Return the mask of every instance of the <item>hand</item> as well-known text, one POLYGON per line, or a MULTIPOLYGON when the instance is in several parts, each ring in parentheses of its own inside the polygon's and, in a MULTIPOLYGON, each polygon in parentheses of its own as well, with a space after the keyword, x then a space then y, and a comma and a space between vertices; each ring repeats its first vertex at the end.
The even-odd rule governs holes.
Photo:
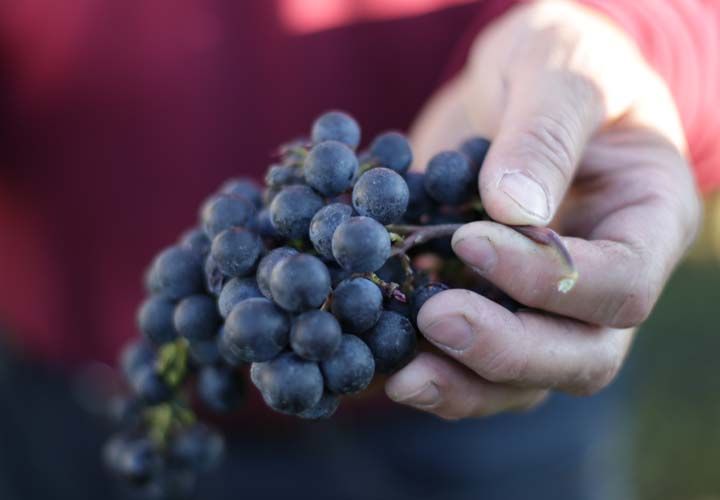
POLYGON ((551 389, 586 395, 598 391, 614 379, 631 345, 634 328, 647 318, 667 279, 696 234, 701 216, 699 199, 686 158, 682 128, 670 93, 627 36, 598 14, 567 1, 547 1, 515 8, 476 40, 465 69, 427 104, 412 133, 419 167, 436 151, 456 147, 460 140, 478 134, 494 139, 478 180, 484 207, 493 219, 504 224, 553 225, 564 238, 579 271, 579 282, 567 295, 559 292, 556 285, 564 270, 551 251, 536 244, 506 226, 490 222, 472 222, 454 233, 453 249, 464 262, 522 304, 532 308, 513 313, 469 290, 449 290, 428 300, 417 319, 420 331, 439 351, 422 353, 387 382, 386 391, 391 399, 451 419, 488 415, 507 410, 530 408, 543 400, 551 389))

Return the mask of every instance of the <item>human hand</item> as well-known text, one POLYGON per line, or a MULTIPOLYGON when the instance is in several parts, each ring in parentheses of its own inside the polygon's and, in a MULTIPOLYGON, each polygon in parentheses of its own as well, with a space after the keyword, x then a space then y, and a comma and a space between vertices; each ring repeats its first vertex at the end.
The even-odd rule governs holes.
POLYGON ((472 291, 448 290, 427 301, 417 318, 420 331, 439 351, 424 352, 387 381, 386 392, 394 400, 449 419, 483 416, 509 410, 530 408, 543 400, 551 389, 587 396, 606 386, 616 376, 631 345, 634 329, 648 317, 671 272, 696 235, 701 217, 700 201, 686 159, 683 132, 671 95, 659 76, 649 67, 629 38, 602 16, 569 1, 542 1, 514 9, 477 38, 465 69, 427 104, 412 133, 418 166, 424 166, 431 155, 475 134, 494 139, 478 180, 484 208, 493 219, 504 224, 552 225, 563 235, 581 277, 573 290, 564 295, 556 287, 565 270, 549 249, 539 246, 505 225, 489 222, 471 222, 456 232, 452 242, 455 253, 482 276, 529 308, 513 313, 472 291))

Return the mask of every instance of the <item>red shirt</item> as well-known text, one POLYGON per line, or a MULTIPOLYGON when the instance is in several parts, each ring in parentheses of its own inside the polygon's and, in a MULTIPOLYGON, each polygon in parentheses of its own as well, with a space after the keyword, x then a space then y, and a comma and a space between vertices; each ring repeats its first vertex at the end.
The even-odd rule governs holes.
MULTIPOLYGON (((242 175, 260 176, 275 146, 307 131, 314 116, 328 108, 344 108, 362 123, 365 140, 385 128, 406 128, 450 68, 460 65, 470 41, 482 27, 514 3, 508 0, 469 2, 462 0, 242 0, 71 0, 30 0, 0 3, 0 267, 0 321, 18 345, 44 359, 73 364, 89 359, 113 361, 122 343, 136 334, 135 310, 142 297, 141 274, 153 255, 195 222, 198 204, 227 177, 242 175)), ((718 160, 706 178, 720 186, 718 160)))

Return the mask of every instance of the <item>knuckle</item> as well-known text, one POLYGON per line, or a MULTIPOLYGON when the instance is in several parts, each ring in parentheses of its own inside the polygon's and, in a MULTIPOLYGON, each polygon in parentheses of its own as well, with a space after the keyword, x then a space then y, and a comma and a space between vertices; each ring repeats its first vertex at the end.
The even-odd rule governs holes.
POLYGON ((617 299, 613 301, 611 320, 607 325, 618 328, 625 328, 637 326, 645 321, 652 311, 657 298, 662 288, 662 284, 651 278, 652 270, 648 268, 648 263, 654 260, 644 246, 637 244, 633 250, 634 258, 628 261, 627 274, 630 278, 623 293, 618 294, 617 299))
POLYGON ((605 348, 596 361, 597 365, 583 384, 579 385, 575 393, 581 396, 592 396, 608 386, 617 376, 622 365, 623 356, 614 348, 605 348))

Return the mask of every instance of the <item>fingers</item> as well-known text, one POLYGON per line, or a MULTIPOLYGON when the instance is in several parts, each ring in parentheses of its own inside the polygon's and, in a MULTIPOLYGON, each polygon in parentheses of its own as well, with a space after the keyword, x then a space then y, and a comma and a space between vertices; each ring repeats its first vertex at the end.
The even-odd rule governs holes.
POLYGON ((386 384, 386 393, 393 400, 439 416, 446 419, 454 419, 487 416, 509 410, 525 410, 534 407, 547 397, 547 390, 519 388, 501 384, 495 384, 482 379, 468 369, 441 355, 430 353, 421 353, 408 365, 390 378, 386 384))
POLYGON ((418 327, 428 340, 450 357, 464 365, 484 379, 497 383, 505 383, 523 387, 556 388, 575 394, 591 394, 604 387, 615 377, 630 346, 633 332, 593 326, 573 320, 525 310, 514 315, 497 304, 473 292, 465 290, 449 290, 434 296, 423 307, 418 317, 418 327))

